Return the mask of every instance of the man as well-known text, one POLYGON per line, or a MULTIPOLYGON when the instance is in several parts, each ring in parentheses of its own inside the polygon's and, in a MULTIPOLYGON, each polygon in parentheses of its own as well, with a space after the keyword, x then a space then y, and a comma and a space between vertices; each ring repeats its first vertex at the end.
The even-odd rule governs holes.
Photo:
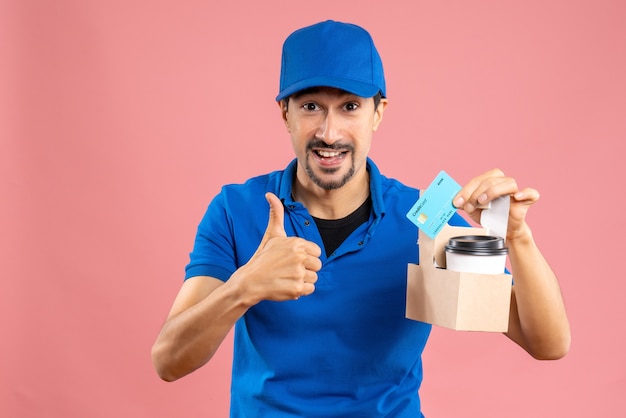
MULTIPOLYGON (((382 175, 368 156, 373 134, 381 124, 388 101, 381 59, 368 32, 356 25, 327 21, 297 30, 284 42, 278 103, 297 158, 284 170, 253 178, 244 184, 225 186, 209 207, 199 226, 185 281, 152 350, 153 360, 160 377, 171 382, 206 364, 234 325, 235 331, 231 408, 232 417, 372 417, 376 416, 421 417, 419 390, 422 378, 421 355, 432 326, 405 318, 406 264, 417 262, 416 229, 405 215, 418 197, 418 191, 382 175), (269 203, 269 212, 258 210, 269 203)), ((453 201, 477 222, 480 218, 479 205, 508 194, 511 202, 507 235, 514 285, 508 336, 537 359, 557 359, 569 351, 569 327, 557 279, 535 245, 524 215, 540 196, 535 189, 518 189, 515 181, 496 169, 471 179, 453 201)), ((458 214, 450 223, 464 224, 458 214)))

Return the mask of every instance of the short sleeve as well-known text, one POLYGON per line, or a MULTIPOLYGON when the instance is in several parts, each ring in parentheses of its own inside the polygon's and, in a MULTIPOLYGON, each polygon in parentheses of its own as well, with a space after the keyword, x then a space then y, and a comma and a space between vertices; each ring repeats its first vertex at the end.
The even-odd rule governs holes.
POLYGON ((225 203, 223 190, 210 203, 198 227, 193 249, 190 255, 190 261, 185 269, 185 279, 197 276, 209 276, 225 281, 233 274, 236 269, 234 242, 232 230, 232 221, 229 216, 225 203))

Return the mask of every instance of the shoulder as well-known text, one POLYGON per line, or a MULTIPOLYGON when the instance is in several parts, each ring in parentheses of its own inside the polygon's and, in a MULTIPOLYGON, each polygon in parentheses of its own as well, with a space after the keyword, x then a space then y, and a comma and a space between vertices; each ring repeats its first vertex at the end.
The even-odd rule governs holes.
POLYGON ((378 173, 376 182, 383 199, 386 202, 390 201, 397 202, 411 201, 411 206, 419 197, 420 193, 419 189, 408 185, 397 179, 388 177, 382 174, 378 173))
POLYGON ((399 180, 387 176, 383 174, 373 160, 368 157, 367 165, 371 178, 372 185, 380 187, 381 191, 384 191, 400 193, 417 193, 418 189, 407 185, 399 180))
POLYGON ((287 198, 291 195, 292 181, 296 169, 297 163, 294 158, 285 169, 277 170, 268 173, 253 177, 243 183, 235 184, 230 184, 223 186, 220 195, 225 199, 230 200, 247 202, 251 200, 256 202, 259 198, 265 203, 265 193, 271 192, 278 196, 281 200, 287 198))
POLYGON ((256 213, 260 207, 265 208, 267 204, 265 200, 265 193, 276 189, 275 184, 280 183, 276 179, 280 176, 281 170, 249 178, 242 183, 231 183, 223 185, 218 193, 212 197, 203 217, 201 222, 201 226, 213 225, 216 223, 225 225, 230 225, 233 220, 239 218, 243 215, 256 213))
POLYGON ((265 202, 265 192, 271 192, 277 195, 285 173, 284 169, 256 176, 249 179, 242 183, 234 183, 223 185, 217 198, 221 199, 224 204, 238 205, 241 204, 250 204, 259 201, 265 202))
MULTIPOLYGON (((419 198, 421 190, 407 185, 398 180, 382 176, 383 189, 387 191, 382 194, 387 208, 392 205, 405 213, 409 211, 419 198)), ((448 223, 454 226, 470 226, 467 220, 460 215, 458 211, 455 211, 448 223)))
POLYGON ((411 186, 407 185, 401 181, 394 178, 390 178, 383 175, 381 175, 381 183, 383 184, 384 190, 394 193, 407 194, 412 194, 414 195, 419 193, 419 189, 411 186))

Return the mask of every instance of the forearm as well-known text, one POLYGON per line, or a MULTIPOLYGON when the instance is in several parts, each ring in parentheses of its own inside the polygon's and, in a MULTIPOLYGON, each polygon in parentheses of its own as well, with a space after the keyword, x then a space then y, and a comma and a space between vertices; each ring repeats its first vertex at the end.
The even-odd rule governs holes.
POLYGON ((513 275, 514 285, 509 336, 519 344, 534 357, 542 359, 556 359, 564 356, 569 349, 570 341, 570 329, 558 281, 554 273, 537 247, 529 227, 526 225, 516 238, 508 241, 509 253, 513 275))
POLYGON ((236 322, 246 311, 249 306, 243 302, 238 289, 236 285, 226 282, 211 292, 196 304, 168 318, 161 331, 152 349, 152 357, 154 365, 160 377, 167 381, 173 381, 192 372, 208 362, 212 357, 236 322))

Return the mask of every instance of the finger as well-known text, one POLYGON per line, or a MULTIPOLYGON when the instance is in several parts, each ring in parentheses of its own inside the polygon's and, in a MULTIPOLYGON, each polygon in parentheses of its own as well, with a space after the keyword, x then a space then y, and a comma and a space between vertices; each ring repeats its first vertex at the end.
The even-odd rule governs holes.
POLYGON ((498 169, 493 169, 473 178, 459 191, 453 200, 453 204, 458 208, 461 208, 467 202, 468 202, 473 193, 480 185, 486 179, 492 177, 503 177, 504 175, 502 171, 498 169))
POLYGON ((266 243, 272 238, 277 237, 286 237, 286 233, 284 227, 284 208, 282 203, 278 197, 272 193, 268 192, 265 197, 269 205, 269 217, 267 226, 259 248, 263 248, 266 243))
POLYGON ((302 293, 301 291, 302 296, 307 296, 312 294, 315 290, 315 286, 313 283, 309 282, 304 282, 302 288, 302 293))
POLYGON ((298 300, 299 298, 303 296, 307 296, 311 294, 315 291, 315 286, 313 282, 307 282, 305 281, 300 283, 297 287, 293 289, 293 291, 289 297, 294 300, 298 300))
POLYGON ((496 198, 507 195, 513 195, 519 191, 515 180, 510 177, 501 176, 499 177, 491 177, 483 178, 480 183, 473 182, 464 187, 454 200, 455 207, 462 208, 468 212, 472 212, 477 208, 483 207, 496 198))
POLYGON ((494 178, 487 178, 474 190, 467 202, 475 206, 485 205, 497 198, 502 196, 511 195, 518 191, 517 185, 514 179, 509 177, 498 177, 494 178))
POLYGON ((316 272, 314 271, 309 271, 307 270, 306 274, 305 272, 304 282, 307 283, 315 284, 317 282, 318 278, 318 276, 316 272))
POLYGON ((313 256, 309 256, 304 260, 303 264, 304 268, 308 271, 316 272, 322 269, 322 263, 319 257, 313 256))
POLYGON ((315 257, 320 257, 322 253, 320 246, 313 242, 299 237, 291 237, 288 239, 292 240, 292 247, 294 251, 302 252, 304 254, 309 255, 315 257))
POLYGON ((316 244, 313 242, 309 241, 305 241, 305 245, 304 249, 306 253, 307 254, 312 256, 316 258, 318 258, 321 256, 322 252, 321 248, 316 244))
POLYGON ((522 202, 532 204, 539 200, 540 196, 539 192, 535 189, 531 188, 526 188, 518 192, 513 195, 513 199, 517 202, 522 202))

